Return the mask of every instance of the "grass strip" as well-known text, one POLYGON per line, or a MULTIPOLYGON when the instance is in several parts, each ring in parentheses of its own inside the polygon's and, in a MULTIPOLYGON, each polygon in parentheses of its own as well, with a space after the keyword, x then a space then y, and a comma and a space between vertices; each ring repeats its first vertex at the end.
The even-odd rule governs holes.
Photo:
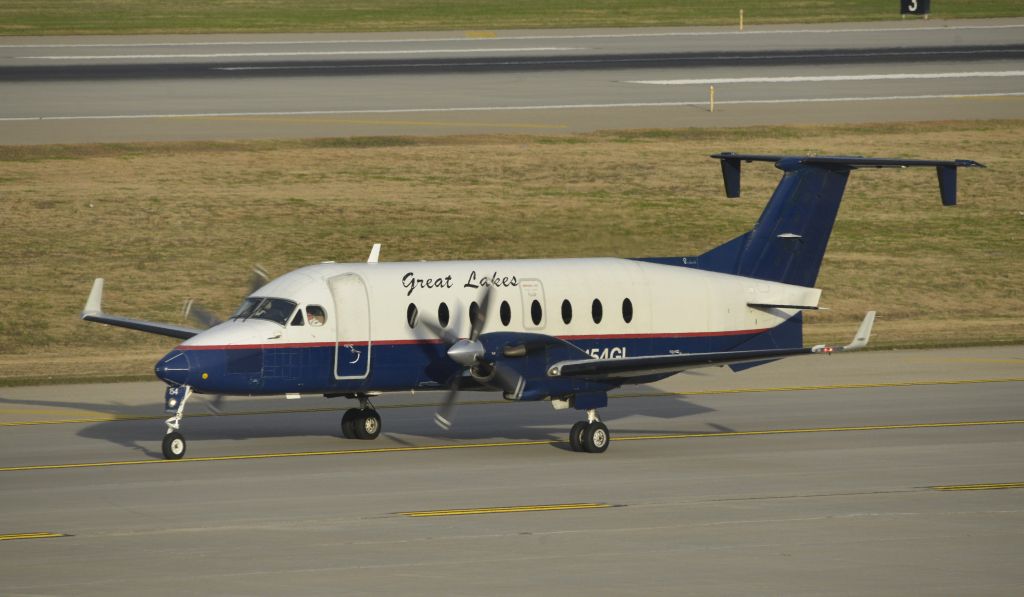
MULTIPOLYGON (((161 0, 6 0, 0 4, 0 35, 19 35, 318 32, 363 32, 429 30, 481 30, 527 28, 702 26, 715 25, 737 25, 741 7, 747 24, 806 23, 899 19, 899 4, 894 0, 752 0, 712 3, 689 0, 520 0, 513 2, 494 0, 178 0, 171 3, 161 0)), ((1021 0, 943 0, 932 4, 933 18, 1013 17, 1024 14, 1021 0)))
POLYGON ((321 260, 364 262, 372 242, 383 242, 383 260, 696 255, 752 227, 779 177, 770 164, 744 168, 744 199, 724 199, 718 163, 706 157, 715 150, 976 159, 989 167, 960 174, 960 206, 941 208, 933 170, 859 171, 852 175, 818 282, 827 311, 808 314, 807 343, 846 340, 867 309, 880 311, 873 341, 877 347, 916 347, 1024 342, 1024 195, 1024 121, 973 121, 867 125, 625 131, 547 137, 510 135, 102 145, 0 147, 0 190, 5 208, 0 253, 4 282, 0 289, 0 383, 149 377, 153 362, 174 343, 168 339, 80 322, 78 317, 94 277, 106 277, 105 309, 115 314, 179 323, 181 302, 189 296, 219 313, 229 314, 242 299, 250 265, 259 262, 275 275, 321 260))

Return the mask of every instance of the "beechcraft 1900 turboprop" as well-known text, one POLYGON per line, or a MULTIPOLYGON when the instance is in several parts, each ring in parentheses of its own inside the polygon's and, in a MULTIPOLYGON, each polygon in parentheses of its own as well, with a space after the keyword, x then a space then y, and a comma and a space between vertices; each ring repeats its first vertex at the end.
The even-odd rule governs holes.
POLYGON ((611 437, 597 412, 608 403, 608 391, 626 384, 649 383, 693 368, 726 365, 738 370, 790 356, 848 351, 867 345, 875 314, 869 311, 851 344, 834 348, 828 345, 802 346, 802 311, 818 309, 820 290, 813 288, 850 172, 857 168, 930 166, 937 169, 942 204, 955 206, 957 168, 982 166, 970 160, 941 161, 847 157, 810 157, 724 153, 711 156, 720 159, 728 197, 739 197, 741 162, 770 161, 784 173, 754 228, 698 257, 618 259, 604 258, 379 263, 377 245, 367 263, 323 263, 295 270, 255 289, 231 318, 221 323, 197 309, 213 327, 198 329, 113 316, 101 312, 102 279, 96 279, 82 316, 86 320, 150 332, 184 340, 155 365, 156 376, 168 384, 164 407, 175 414, 168 421, 162 449, 166 459, 181 459, 186 447, 180 427, 184 407, 192 393, 227 395, 316 395, 357 399, 359 406, 345 411, 340 428, 346 438, 373 439, 381 432, 381 418, 368 399, 383 392, 449 389, 434 418, 445 429, 451 425, 453 407, 460 389, 497 390, 509 401, 549 400, 556 409, 574 408, 587 413, 568 433, 575 451, 604 452, 611 437))

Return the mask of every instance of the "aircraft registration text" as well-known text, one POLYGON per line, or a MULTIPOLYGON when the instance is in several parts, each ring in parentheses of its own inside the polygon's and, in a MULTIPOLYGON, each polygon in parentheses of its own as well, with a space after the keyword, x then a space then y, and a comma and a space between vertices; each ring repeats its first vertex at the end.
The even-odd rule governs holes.
POLYGON ((602 359, 626 358, 627 354, 627 351, 625 347, 607 347, 603 348, 592 348, 585 351, 593 358, 602 359))

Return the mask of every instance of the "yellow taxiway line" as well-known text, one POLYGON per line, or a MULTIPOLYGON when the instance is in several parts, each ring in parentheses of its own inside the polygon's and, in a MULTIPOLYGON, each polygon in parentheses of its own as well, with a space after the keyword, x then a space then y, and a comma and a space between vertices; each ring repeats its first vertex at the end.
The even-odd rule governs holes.
MULTIPOLYGON (((482 448, 553 445, 565 443, 560 440, 517 441, 409 446, 319 451, 252 454, 186 458, 179 460, 165 460, 153 459, 81 463, 0 467, 0 472, 94 468, 135 465, 158 465, 204 462, 250 460, 320 456, 336 456, 362 454, 377 454, 482 448)), ((917 423, 890 425, 881 425, 740 431, 646 435, 638 436, 612 437, 612 441, 638 441, 712 438, 816 433, 949 428, 1024 424, 1024 420, 992 420, 984 421, 933 423, 917 423)))
POLYGON ((465 509, 457 509, 426 511, 401 512, 396 513, 403 516, 414 517, 460 516, 469 515, 514 513, 527 512, 559 511, 564 510, 593 509, 608 508, 612 505, 599 503, 572 503, 570 504, 532 505, 520 506, 496 507, 465 509))
POLYGON ((33 533, 7 534, 0 534, 0 541, 12 540, 33 539, 67 537, 68 535, 59 533, 45 532, 37 532, 33 533))
POLYGON ((994 483, 984 484, 962 485, 936 486, 929 487, 931 489, 941 491, 969 491, 990 490, 1020 488, 1024 488, 1024 482, 1011 482, 1009 483, 994 483))
MULTIPOLYGON (((682 392, 658 392, 609 395, 610 400, 650 398, 672 396, 695 396, 754 393, 810 391, 853 389, 910 387, 919 386, 952 385, 1024 382, 1024 378, 993 378, 989 379, 948 380, 930 380, 865 384, 844 384, 804 386, 725 389, 705 390, 682 392)), ((104 416, 0 422, 0 427, 97 423, 110 422, 156 420, 166 419, 169 415, 113 415, 104 416)), ((341 412, 347 409, 347 405, 339 407, 320 407, 293 409, 273 409, 254 411, 212 413, 206 412, 188 413, 187 418, 223 416, 237 416, 291 414, 326 412, 341 412)), ((413 408, 437 408, 438 403, 400 404, 385 404, 374 406, 378 410, 413 408)), ((507 404, 512 404, 505 400, 478 400, 461 402, 460 406, 507 404)), ((15 411, 6 411, 2 414, 16 414, 15 411)))

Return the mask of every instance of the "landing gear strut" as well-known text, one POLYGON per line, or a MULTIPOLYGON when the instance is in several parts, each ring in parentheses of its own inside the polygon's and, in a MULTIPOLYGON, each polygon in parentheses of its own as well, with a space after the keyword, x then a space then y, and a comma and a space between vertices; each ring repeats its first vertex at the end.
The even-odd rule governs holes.
POLYGON ((165 400, 166 408, 176 408, 174 415, 166 420, 167 430, 162 442, 162 452, 165 459, 170 460, 177 460, 182 458, 186 450, 186 442, 184 437, 179 431, 185 405, 193 393, 190 386, 168 388, 165 400))
POLYGON ((341 430, 344 437, 350 439, 372 440, 378 437, 381 431, 381 417, 374 408, 367 397, 359 397, 360 407, 348 409, 344 414, 341 421, 341 430))
POLYGON ((602 453, 607 449, 610 439, 610 433, 606 425, 599 420, 596 409, 589 409, 587 413, 588 421, 580 421, 574 424, 570 431, 569 438, 571 448, 575 451, 583 451, 593 453, 602 453))

